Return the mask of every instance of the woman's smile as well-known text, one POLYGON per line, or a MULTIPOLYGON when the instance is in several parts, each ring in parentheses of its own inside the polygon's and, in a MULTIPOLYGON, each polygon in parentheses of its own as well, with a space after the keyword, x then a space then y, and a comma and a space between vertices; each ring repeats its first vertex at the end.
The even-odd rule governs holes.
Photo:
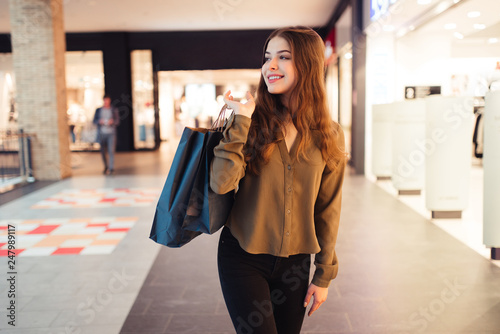
POLYGON ((270 83, 271 84, 276 82, 284 77, 285 76, 275 75, 271 75, 269 76, 268 77, 268 83, 270 83))

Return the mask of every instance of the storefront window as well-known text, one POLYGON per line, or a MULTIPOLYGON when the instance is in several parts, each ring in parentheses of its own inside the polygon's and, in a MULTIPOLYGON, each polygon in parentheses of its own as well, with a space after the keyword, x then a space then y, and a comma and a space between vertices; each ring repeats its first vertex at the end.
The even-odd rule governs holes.
POLYGON ((328 99, 328 105, 331 116, 333 120, 337 122, 339 121, 338 117, 339 113, 339 96, 338 92, 339 88, 338 66, 338 62, 330 64, 327 68, 326 83, 326 87, 328 99))
POLYGON ((152 61, 152 54, 151 50, 135 50, 131 52, 132 74, 132 96, 134 115, 134 137, 135 148, 139 149, 155 147, 155 135, 154 128, 155 120, 154 97, 153 72, 152 61))
MULTIPOLYGON (((493 253, 487 247, 499 245, 500 238, 490 243, 483 239, 483 232, 489 225, 482 217, 494 217, 496 207, 486 208, 487 186, 498 190, 494 172, 488 175, 487 170, 498 171, 495 164, 488 165, 488 144, 493 157, 498 150, 498 140, 487 142, 488 127, 492 128, 497 107, 496 91, 500 86, 500 45, 498 41, 499 3, 490 1, 471 0, 467 1, 443 1, 438 4, 433 1, 398 1, 392 10, 386 6, 386 15, 364 27, 367 37, 366 60, 366 136, 368 145, 366 147, 367 175, 392 194, 412 194, 412 199, 403 201, 435 223, 441 218, 461 217, 461 221, 454 220, 453 224, 441 222, 436 224, 486 257, 493 253)), ((381 4, 389 1, 370 1, 381 4)))
POLYGON ((352 44, 349 43, 339 51, 339 114, 338 116, 339 122, 344 131, 346 140, 346 148, 347 152, 351 152, 351 142, 352 110, 352 44))
POLYGON ((159 115, 161 139, 167 141, 176 141, 181 135, 184 127, 210 127, 223 105, 223 94, 229 89, 236 100, 244 100, 248 90, 254 95, 260 78, 260 69, 241 69, 239 70, 216 70, 194 71, 165 71, 159 72, 159 115))
POLYGON ((93 150, 98 148, 96 141, 97 132, 96 128, 93 124, 93 117, 96 109, 102 105, 102 99, 105 92, 104 87, 104 76, 102 56, 102 51, 77 51, 73 52, 66 52, 66 72, 68 125, 70 130, 70 146, 72 150, 93 150))
POLYGON ((13 69, 12 54, 8 53, 0 53, 0 131, 17 131, 17 113, 15 107, 15 85, 13 69))

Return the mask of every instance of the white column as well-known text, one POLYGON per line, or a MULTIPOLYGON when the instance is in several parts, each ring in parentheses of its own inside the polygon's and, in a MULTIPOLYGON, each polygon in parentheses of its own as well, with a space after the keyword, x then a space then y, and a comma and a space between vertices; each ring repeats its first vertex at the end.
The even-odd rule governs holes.
POLYGON ((485 99, 484 124, 484 150, 483 157, 484 179, 483 230, 483 243, 488 247, 492 247, 492 258, 500 259, 500 184, 500 91, 488 93, 485 99))
POLYGON ((399 194, 420 194, 424 186, 425 170, 425 153, 418 144, 425 140, 425 101, 420 99, 395 102, 395 115, 393 135, 393 164, 392 181, 399 194))
POLYGON ((379 179, 387 179, 391 177, 392 173, 392 129, 394 121, 394 104, 380 104, 372 106, 372 135, 371 139, 372 149, 372 173, 379 179))
POLYGON ((426 139, 418 145, 426 152, 426 208, 431 211, 433 218, 461 218, 461 212, 467 207, 469 198, 469 182, 471 170, 472 135, 474 120, 472 97, 453 97, 431 96, 425 99, 427 104, 426 121, 426 139))

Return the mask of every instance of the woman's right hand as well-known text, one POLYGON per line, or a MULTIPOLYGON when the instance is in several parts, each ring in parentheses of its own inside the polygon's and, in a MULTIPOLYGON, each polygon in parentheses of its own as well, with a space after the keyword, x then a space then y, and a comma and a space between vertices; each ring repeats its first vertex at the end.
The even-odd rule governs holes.
POLYGON ((231 92, 230 90, 224 94, 224 101, 228 106, 231 109, 233 109, 235 114, 237 114, 245 116, 251 118, 252 115, 255 109, 255 102, 253 96, 248 91, 246 94, 247 103, 241 103, 233 100, 233 96, 231 94, 230 96, 231 92))

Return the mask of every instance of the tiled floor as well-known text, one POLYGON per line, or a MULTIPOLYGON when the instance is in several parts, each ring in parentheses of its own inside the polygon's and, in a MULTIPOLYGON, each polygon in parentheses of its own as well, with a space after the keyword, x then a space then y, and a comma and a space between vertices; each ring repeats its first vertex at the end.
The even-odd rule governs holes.
POLYGON ((35 204, 30 208, 37 209, 81 208, 140 206, 148 206, 156 202, 162 188, 109 188, 93 189, 89 188, 87 189, 66 189, 35 204))
POLYGON ((14 226, 16 238, 16 254, 21 257, 30 256, 37 256, 77 254, 85 255, 92 254, 107 254, 111 253, 137 221, 137 217, 94 217, 90 218, 68 218, 21 220, 0 220, 0 256, 8 256, 8 226, 14 226))
MULTIPOLYGON (((117 155, 116 175, 103 177, 98 154, 80 153, 74 156, 74 177, 44 187, 0 206, 0 226, 8 221, 15 224, 18 246, 27 248, 16 259, 16 328, 8 326, 6 314, 8 286, 5 278, 0 281, 0 332, 5 333, 90 333, 94 334, 139 333, 196 333, 211 334, 234 333, 222 299, 216 271, 216 248, 218 236, 200 236, 182 248, 172 249, 160 246, 148 239, 156 200, 126 206, 98 205, 100 199, 85 207, 64 204, 39 210, 35 206, 61 194, 81 193, 91 189, 161 189, 174 151, 165 144, 160 152, 141 152, 117 155), (77 254, 50 255, 52 250, 28 256, 38 248, 59 247, 72 249, 85 248, 103 240, 115 240, 107 252, 83 255, 83 250, 77 254), (37 243, 22 239, 27 235, 43 236, 37 243), (68 237, 58 245, 56 241, 60 235, 68 237), (115 234, 116 239, 103 237, 106 233, 115 234), (50 237, 48 244, 42 242, 50 237)), ((344 187, 343 213, 338 245, 340 268, 339 276, 330 287, 329 298, 317 313, 305 321, 303 333, 500 333, 500 269, 365 178, 348 175, 344 187)), ((0 267, 6 278, 8 272, 7 257, 0 257, 0 267)))

